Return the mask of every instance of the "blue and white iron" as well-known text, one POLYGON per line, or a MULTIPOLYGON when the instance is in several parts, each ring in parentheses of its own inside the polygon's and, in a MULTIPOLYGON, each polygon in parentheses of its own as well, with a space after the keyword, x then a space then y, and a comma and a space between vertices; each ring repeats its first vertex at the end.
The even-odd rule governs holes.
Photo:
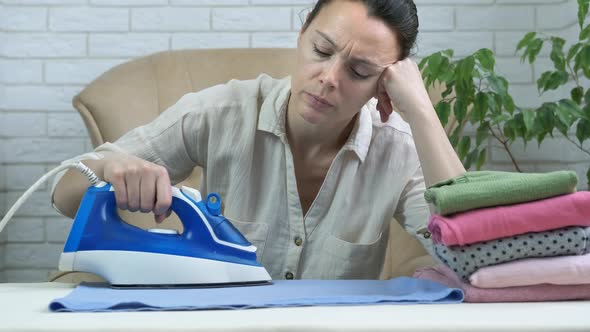
POLYGON ((114 286, 202 286, 257 283, 270 283, 271 277, 263 266, 256 261, 256 248, 224 217, 220 213, 221 201, 219 195, 215 193, 208 195, 206 202, 202 200, 200 191, 187 187, 178 188, 172 187, 172 209, 183 223, 184 231, 180 234, 174 230, 157 229, 145 230, 129 224, 122 220, 118 214, 113 188, 110 184, 102 181, 88 189, 83 198, 59 261, 59 269, 63 271, 77 271, 93 273, 102 277, 114 286))

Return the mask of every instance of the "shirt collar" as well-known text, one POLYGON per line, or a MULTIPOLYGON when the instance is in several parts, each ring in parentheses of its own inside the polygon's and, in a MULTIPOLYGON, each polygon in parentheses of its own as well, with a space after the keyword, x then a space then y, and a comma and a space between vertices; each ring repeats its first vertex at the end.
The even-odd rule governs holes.
POLYGON ((276 135, 286 142, 285 119, 287 107, 290 95, 291 80, 290 77, 286 77, 286 78, 279 80, 271 89, 262 103, 258 119, 258 130, 265 131, 276 135))
MULTIPOLYGON (((269 132, 279 137, 283 143, 287 143, 285 125, 286 112, 291 90, 291 78, 287 77, 281 80, 272 88, 262 103, 258 120, 258 130, 269 132)), ((367 154, 372 134, 372 123, 371 108, 366 105, 364 105, 356 118, 354 126, 350 135, 342 149, 354 151, 362 163, 367 154)))

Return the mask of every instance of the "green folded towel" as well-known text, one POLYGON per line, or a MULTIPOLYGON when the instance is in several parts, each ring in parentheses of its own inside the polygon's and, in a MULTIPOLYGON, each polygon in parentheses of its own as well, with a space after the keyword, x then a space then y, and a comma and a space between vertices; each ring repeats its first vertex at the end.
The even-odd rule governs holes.
POLYGON ((575 192, 577 183, 577 174, 572 171, 558 171, 547 173, 526 173, 491 171, 473 171, 433 185, 428 188, 424 195, 427 202, 434 204, 436 213, 443 215, 480 208, 502 205, 507 205, 537 200, 575 192))

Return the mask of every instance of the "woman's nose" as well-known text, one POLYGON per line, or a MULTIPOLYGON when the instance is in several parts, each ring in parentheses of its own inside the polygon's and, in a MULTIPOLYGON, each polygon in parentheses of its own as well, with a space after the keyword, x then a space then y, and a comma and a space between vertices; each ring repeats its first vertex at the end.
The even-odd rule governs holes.
POLYGON ((320 76, 320 83, 330 88, 337 88, 338 86, 339 75, 340 69, 340 65, 338 60, 334 60, 326 63, 320 76))

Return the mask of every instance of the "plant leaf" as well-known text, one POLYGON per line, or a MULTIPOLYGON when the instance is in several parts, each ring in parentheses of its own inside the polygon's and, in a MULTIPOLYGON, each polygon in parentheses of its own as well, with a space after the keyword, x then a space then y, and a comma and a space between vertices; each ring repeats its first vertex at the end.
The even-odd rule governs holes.
POLYGON ((580 86, 576 87, 571 90, 571 97, 574 102, 581 105, 584 94, 584 88, 580 86))
POLYGON ((565 43, 565 40, 561 38, 557 37, 553 37, 551 38, 552 42, 552 49, 550 53, 550 57, 554 64, 555 68, 559 70, 560 71, 565 71, 565 57, 563 51, 563 47, 565 43))
POLYGON ((541 108, 536 112, 541 112, 536 115, 540 118, 540 122, 542 126, 542 127, 549 135, 553 137, 552 134, 555 124, 554 108, 551 106, 555 104, 546 103, 541 106, 541 108))
POLYGON ((428 66, 430 69, 431 74, 436 78, 438 77, 438 73, 440 70, 440 66, 442 61, 442 57, 440 52, 438 52, 431 55, 428 61, 428 66))
POLYGON ((469 136, 466 136, 462 137, 458 147, 458 154, 460 159, 463 160, 467 154, 471 145, 471 140, 469 136))
POLYGON ((522 48, 526 46, 535 38, 536 34, 536 32, 528 32, 519 42, 517 46, 517 50, 515 51, 519 51, 522 48))
POLYGON ((463 81, 472 80, 473 76, 473 71, 475 64, 475 60, 473 56, 467 56, 467 57, 460 61, 460 63, 458 66, 458 75, 463 81))
POLYGON ((485 94, 487 95, 488 107, 492 115, 496 116, 500 114, 501 112, 501 104, 498 104, 497 99, 497 95, 493 92, 489 92, 485 94))
MULTIPOLYGON (((524 122, 524 118, 522 113, 519 113, 513 116, 513 128, 517 137, 520 137, 525 138, 527 133, 526 126, 524 122)), ((526 145, 526 140, 525 143, 526 145)))
POLYGON ((464 165, 466 169, 469 169, 473 163, 477 159, 478 155, 478 151, 477 148, 476 148, 467 154, 464 165))
POLYGON ((536 57, 540 52, 543 46, 543 40, 538 38, 537 38, 530 44, 528 55, 529 63, 533 63, 535 61, 536 57))
POLYGON ((475 55, 481 66, 489 71, 493 71, 495 63, 495 61, 493 53, 490 49, 485 48, 481 48, 483 49, 478 50, 475 55))
POLYGON ((488 122, 484 122, 480 124, 481 125, 477 128, 476 135, 476 146, 478 146, 486 139, 487 139, 489 132, 488 133, 489 128, 489 124, 488 122))
POLYGON ((576 135, 581 145, 586 139, 590 138, 590 121, 588 121, 583 119, 578 122, 576 131, 576 135))
POLYGON ((589 1, 587 0, 578 0, 578 21, 580 28, 582 28, 585 18, 588 12, 589 5, 589 1))
POLYGON ((441 93, 442 98, 445 98, 453 92, 454 88, 454 81, 447 81, 446 84, 446 89, 441 93))
POLYGON ((488 81, 492 90, 501 96, 503 96, 507 94, 507 88, 504 84, 505 82, 501 80, 498 76, 494 75, 491 75, 487 77, 487 81, 488 81))
POLYGON ((575 120, 574 115, 570 112, 568 108, 567 108, 560 105, 559 106, 555 108, 555 111, 557 116, 560 121, 556 122, 556 124, 561 123, 566 127, 566 131, 565 131, 567 134, 567 128, 569 128, 575 120))
POLYGON ((544 132, 539 133, 537 136, 538 146, 540 146, 545 137, 546 137, 547 133, 543 131, 544 132))
POLYGON ((443 55, 448 58, 452 58, 454 54, 454 50, 452 49, 446 49, 441 52, 442 54, 443 55))
POLYGON ((487 148, 483 148, 479 153, 479 154, 476 165, 476 169, 479 170, 480 170, 483 165, 486 161, 487 155, 487 148))
POLYGON ((487 94, 486 94, 482 92, 478 92, 475 97, 473 108, 472 117, 474 117, 474 119, 478 121, 482 121, 485 117, 488 107, 488 105, 487 94))
POLYGON ((534 123, 535 117, 535 112, 529 109, 527 109, 523 111, 523 118, 526 130, 528 132, 532 131, 534 123))
POLYGON ((504 122, 505 122, 511 119, 510 115, 506 114, 501 114, 493 118, 492 123, 494 125, 504 122))
POLYGON ((544 92, 550 90, 554 90, 560 87, 561 85, 566 84, 569 78, 567 72, 563 71, 555 71, 550 73, 549 78, 545 81, 545 85, 542 88, 541 92, 544 92))
POLYGON ((511 96, 507 93, 503 98, 503 103, 506 110, 511 114, 514 112, 515 107, 514 102, 511 96))
POLYGON ((453 131, 450 137, 449 136, 449 140, 454 148, 456 148, 458 143, 459 143, 459 139, 461 134, 462 128, 461 126, 457 126, 453 131))
POLYGON ((464 119, 467 112, 467 106, 463 99, 457 99, 455 100, 454 109, 454 113, 455 117, 459 123, 463 122, 464 119))
POLYGON ((546 86, 548 81, 550 80, 552 72, 551 71, 547 71, 543 73, 537 81, 537 88, 540 95, 543 91, 545 91, 545 86, 546 86))
POLYGON ((568 52, 567 57, 567 62, 571 61, 571 60, 578 52, 583 45, 583 44, 579 42, 571 46, 568 52))
POLYGON ((585 66, 585 67, 589 67, 590 65, 590 59, 588 59, 590 56, 590 44, 586 44, 576 55, 574 61, 574 71, 577 71, 576 72, 585 66))
POLYGON ((508 138, 510 142, 514 141, 516 136, 513 127, 513 122, 511 121, 507 121, 509 122, 506 122, 503 128, 504 135, 508 138))
POLYGON ((427 56, 423 58, 418 65, 419 69, 422 71, 424 69, 424 65, 429 61, 430 56, 427 56))
POLYGON ((582 51, 582 65, 587 68, 588 67, 590 67, 590 44, 587 44, 582 51))
POLYGON ((442 101, 438 103, 437 103, 435 107, 436 112, 439 119, 443 127, 447 126, 449 116, 451 111, 449 102, 442 101))
POLYGON ((568 112, 573 116, 577 118, 585 118, 586 120, 590 120, 584 113, 578 104, 577 104, 571 100, 567 99, 561 99, 558 103, 560 109, 564 109, 568 112))

